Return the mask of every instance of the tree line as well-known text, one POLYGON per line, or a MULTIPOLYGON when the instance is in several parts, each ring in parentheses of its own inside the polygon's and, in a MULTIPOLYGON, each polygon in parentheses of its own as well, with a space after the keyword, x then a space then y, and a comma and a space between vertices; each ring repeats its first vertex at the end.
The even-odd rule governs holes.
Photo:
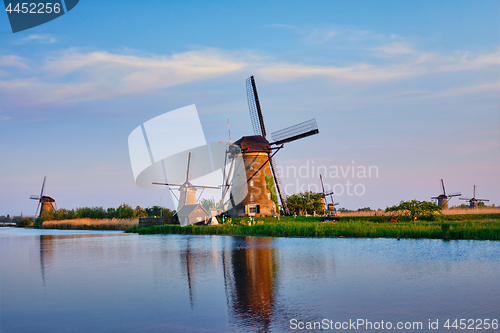
POLYGON ((61 208, 57 210, 57 212, 51 210, 49 211, 45 211, 37 220, 37 222, 41 222, 51 220, 64 220, 85 218, 98 219, 127 219, 139 217, 168 217, 173 215, 176 211, 157 206, 153 206, 148 208, 143 208, 137 205, 135 209, 129 205, 124 203, 116 208, 111 207, 106 209, 102 207, 82 207, 74 209, 67 209, 61 208))

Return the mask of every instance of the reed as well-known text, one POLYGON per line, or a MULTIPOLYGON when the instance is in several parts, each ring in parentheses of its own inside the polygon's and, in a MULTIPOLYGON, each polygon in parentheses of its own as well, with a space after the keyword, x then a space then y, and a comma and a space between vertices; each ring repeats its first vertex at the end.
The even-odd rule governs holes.
POLYGON ((81 218, 79 219, 57 220, 47 221, 43 222, 41 228, 46 229, 61 229, 96 230, 126 230, 138 225, 139 218, 129 219, 101 219, 81 218))
MULTIPOLYGON (((454 208, 446 210, 442 210, 441 215, 467 215, 496 214, 500 214, 500 208, 485 207, 485 208, 472 209, 466 208, 454 208)), ((356 211, 342 212, 342 216, 347 217, 358 217, 379 216, 389 216, 394 215, 394 212, 386 212, 383 210, 376 210, 372 211, 356 211)))

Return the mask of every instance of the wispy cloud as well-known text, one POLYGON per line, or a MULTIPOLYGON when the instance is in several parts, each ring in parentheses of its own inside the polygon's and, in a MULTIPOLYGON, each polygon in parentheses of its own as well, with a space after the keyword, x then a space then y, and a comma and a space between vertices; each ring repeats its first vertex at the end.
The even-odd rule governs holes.
POLYGON ((452 97, 465 95, 470 94, 475 94, 488 91, 495 90, 499 90, 500 88, 499 83, 494 83, 490 84, 483 84, 466 87, 457 88, 453 89, 449 89, 437 92, 432 92, 425 97, 431 98, 442 97, 452 97))
POLYGON ((374 51, 378 53, 393 54, 407 54, 412 52, 412 48, 406 39, 396 34, 383 34, 355 27, 341 26, 304 27, 285 24, 273 24, 265 26, 268 27, 287 30, 298 36, 302 43, 312 45, 319 45, 333 47, 337 49, 348 50, 357 50, 374 51))
POLYGON ((469 56, 468 53, 460 54, 458 53, 454 56, 442 56, 435 54, 430 54, 422 53, 417 55, 412 60, 379 65, 374 65, 366 63, 360 63, 345 67, 331 66, 313 66, 281 62, 261 68, 259 72, 264 78, 270 81, 288 81, 303 77, 320 76, 355 81, 383 81, 396 80, 413 77, 426 74, 442 72, 453 72, 476 69, 482 69, 491 66, 498 66, 498 54, 489 54, 474 56, 469 56))
POLYGON ((51 36, 47 34, 33 34, 23 38, 16 41, 20 44, 24 43, 35 42, 33 43, 48 44, 57 43, 58 41, 56 38, 51 36))
POLYGON ((207 49, 176 54, 172 56, 143 56, 114 54, 106 52, 99 52, 83 53, 72 50, 46 60, 40 71, 34 72, 32 77, 0 81, 0 92, 6 92, 12 95, 25 96, 24 101, 28 103, 73 103, 88 100, 107 98, 120 95, 168 87, 212 78, 240 70, 247 64, 234 55, 217 50, 207 49))
MULTIPOLYGON (((394 35, 383 41, 395 40, 366 50, 369 52, 377 52, 395 56, 389 56, 383 61, 374 61, 354 62, 343 65, 321 65, 321 60, 314 64, 314 59, 309 59, 309 63, 287 62, 245 51, 232 51, 217 49, 206 49, 168 55, 143 55, 133 54, 129 49, 127 54, 112 53, 103 51, 85 52, 73 49, 67 50, 38 62, 35 67, 35 60, 27 60, 14 55, 0 56, 0 65, 2 72, 0 83, 0 93, 17 104, 25 105, 42 104, 71 104, 89 100, 104 99, 122 95, 176 86, 245 71, 258 74, 259 79, 275 82, 286 82, 308 77, 326 78, 333 81, 363 83, 368 86, 382 82, 403 80, 436 73, 451 73, 469 70, 481 70, 496 67, 498 71, 498 52, 483 54, 471 54, 467 52, 455 52, 447 55, 418 51, 394 35)), ((474 86, 438 91, 430 91, 422 90, 422 97, 441 97, 476 93, 493 88, 490 81, 474 86)))
POLYGON ((393 42, 379 47, 373 48, 374 51, 377 51, 384 55, 384 54, 389 55, 413 54, 416 51, 407 43, 397 42, 393 42))
POLYGON ((18 67, 16 68, 26 69, 29 67, 26 63, 25 59, 15 55, 6 55, 0 57, 0 67, 5 66, 18 67))

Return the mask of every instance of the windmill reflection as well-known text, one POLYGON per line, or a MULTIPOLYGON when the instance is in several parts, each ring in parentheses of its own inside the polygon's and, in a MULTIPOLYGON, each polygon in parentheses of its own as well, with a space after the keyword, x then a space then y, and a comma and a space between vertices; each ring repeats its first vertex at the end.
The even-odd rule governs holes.
POLYGON ((253 327, 261 331, 268 331, 270 327, 274 308, 275 294, 274 290, 277 267, 273 257, 272 238, 264 237, 233 237, 231 246, 226 248, 223 254, 224 277, 227 301, 231 319, 235 325, 241 324, 246 327, 253 327))
POLYGON ((191 238, 187 238, 187 242, 185 250, 181 251, 181 261, 186 268, 186 274, 188 289, 190 305, 191 310, 193 310, 193 285, 192 280, 193 276, 193 256, 197 255, 196 254, 196 251, 192 251, 190 245, 191 238))
POLYGON ((53 255, 53 243, 55 236, 53 235, 40 235, 40 267, 43 286, 45 287, 45 265, 47 264, 47 260, 51 260, 51 259, 53 255))

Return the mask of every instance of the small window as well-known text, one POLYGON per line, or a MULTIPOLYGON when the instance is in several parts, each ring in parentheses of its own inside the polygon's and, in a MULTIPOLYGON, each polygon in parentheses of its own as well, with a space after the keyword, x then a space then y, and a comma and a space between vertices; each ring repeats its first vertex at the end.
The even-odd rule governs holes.
POLYGON ((271 199, 271 194, 269 191, 267 194, 268 199, 271 199))
POLYGON ((259 213, 259 206, 257 205, 249 205, 248 208, 248 212, 251 214, 259 213))
POLYGON ((251 180, 250 182, 250 186, 253 187, 254 187, 255 183, 254 184, 254 180, 251 180))
POLYGON ((250 171, 254 171, 254 167, 253 164, 250 168, 250 171))
POLYGON ((255 196, 252 194, 250 197, 250 201, 253 202, 255 201, 255 196))

